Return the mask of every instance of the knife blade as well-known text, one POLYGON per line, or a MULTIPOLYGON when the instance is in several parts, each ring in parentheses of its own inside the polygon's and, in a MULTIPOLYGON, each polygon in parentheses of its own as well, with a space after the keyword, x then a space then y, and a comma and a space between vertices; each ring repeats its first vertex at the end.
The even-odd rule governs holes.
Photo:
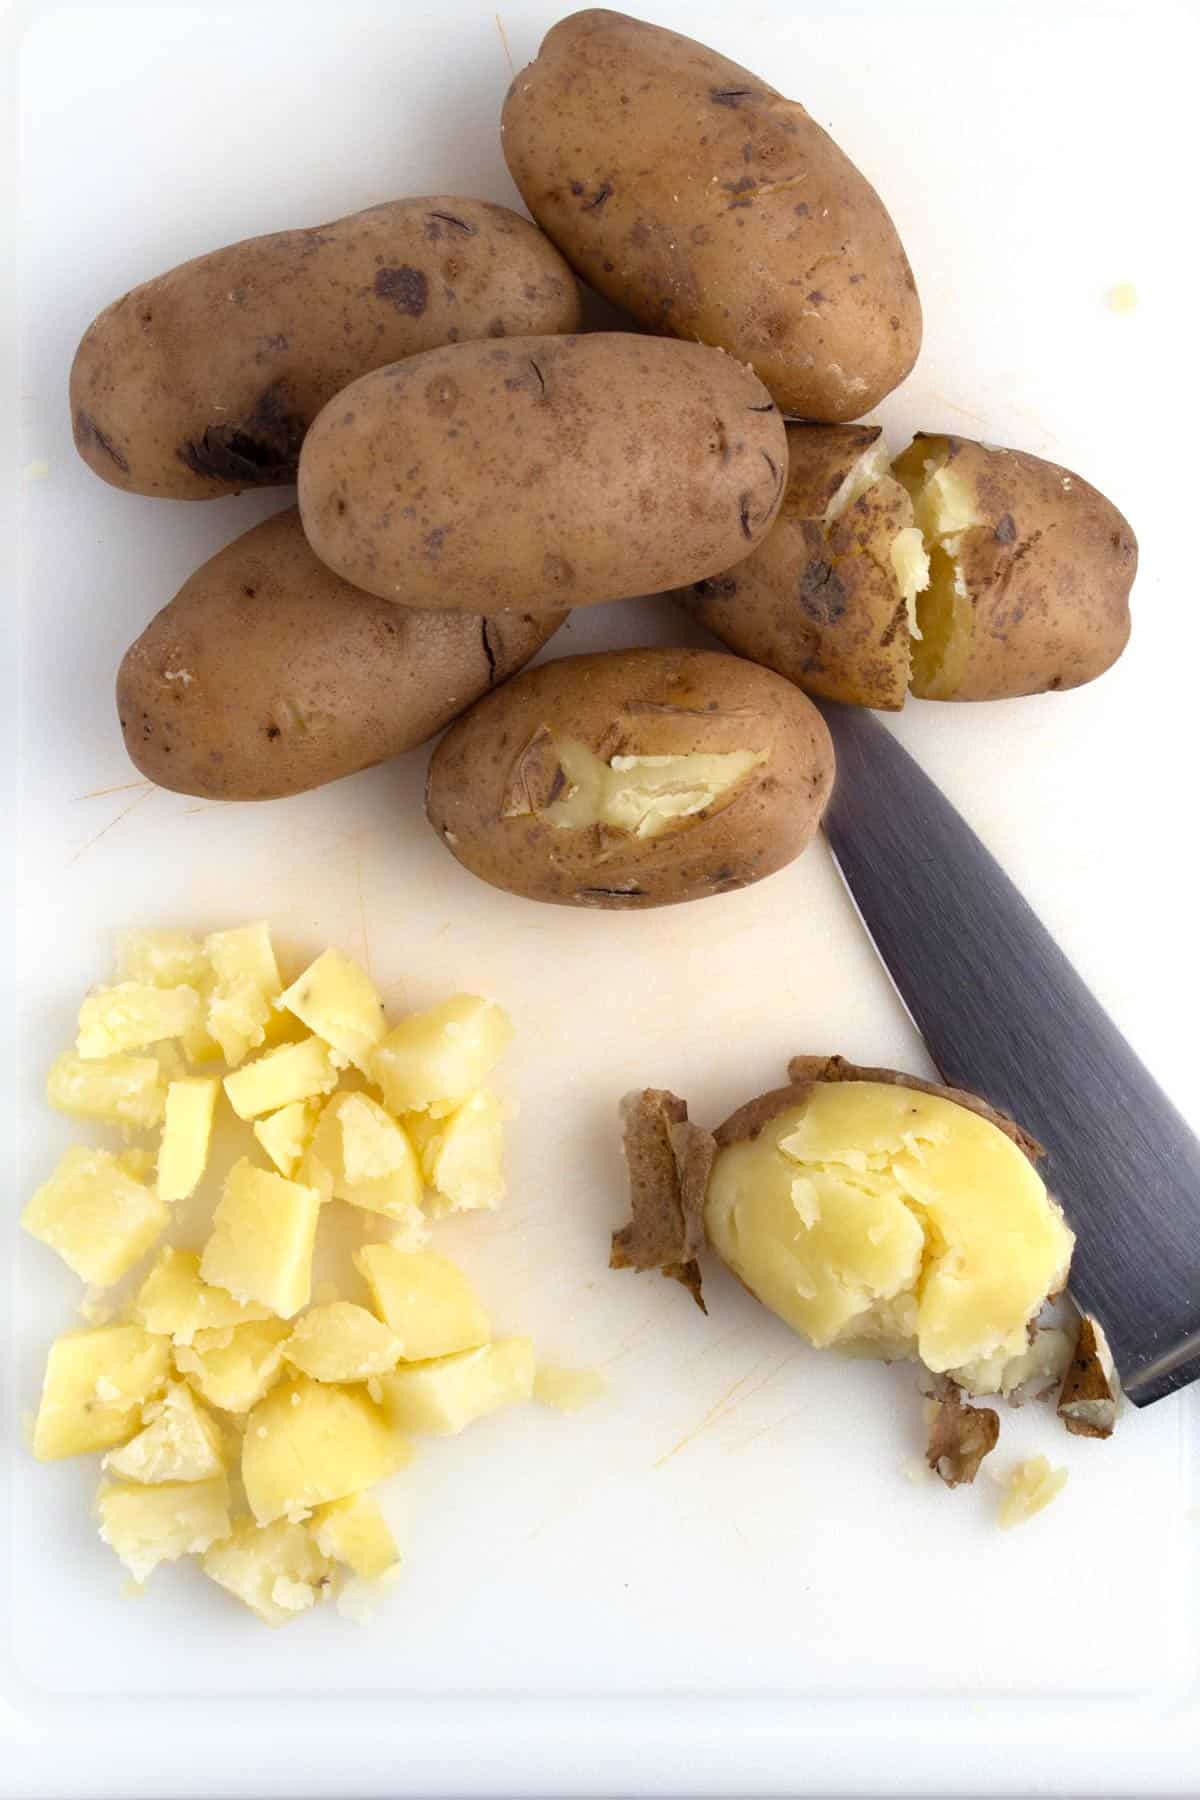
POLYGON ((837 778, 824 823, 832 853, 865 928, 944 1081, 979 1094, 1016 1119, 1047 1148, 1041 1171, 1078 1235, 1069 1284, 1073 1299, 1103 1324, 1128 1398, 1144 1406, 1200 1377, 1200 1142, 1132 1050, 1008 876, 929 777, 878 719, 865 710, 821 701, 837 752, 837 778))

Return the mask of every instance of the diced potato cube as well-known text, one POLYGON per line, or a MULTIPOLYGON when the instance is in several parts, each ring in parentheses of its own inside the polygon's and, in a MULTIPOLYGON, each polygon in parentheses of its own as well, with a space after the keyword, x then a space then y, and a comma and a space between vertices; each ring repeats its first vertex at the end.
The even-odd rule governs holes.
POLYGON ((259 921, 247 925, 210 934, 205 940, 204 949, 218 981, 227 984, 249 981, 270 999, 280 994, 282 985, 267 922, 259 921))
POLYGON ((34 1430, 33 1451, 38 1460, 52 1460, 111 1448, 128 1440, 139 1430, 141 1405, 164 1389, 170 1373, 170 1344, 165 1338, 155 1337, 136 1325, 113 1325, 65 1334, 54 1341, 49 1350, 39 1410, 34 1430))
POLYGON ((280 1003, 334 1049, 366 1073, 370 1072, 370 1054, 384 1036, 386 1025, 382 1000, 367 974, 357 963, 336 949, 329 949, 316 959, 282 996, 280 1003))
POLYGON ((325 1045, 313 1035, 295 1044, 286 1044, 263 1055, 225 1078, 224 1086, 231 1104, 239 1117, 249 1120, 277 1110, 296 1101, 332 1092, 339 1078, 325 1045))
POLYGON ((208 1012, 216 985, 211 973, 203 983, 196 983, 196 989, 200 1003, 196 1018, 180 1036, 180 1042, 187 1061, 192 1065, 205 1065, 222 1060, 224 1054, 221 1046, 210 1033, 208 1026, 208 1012))
POLYGON ((179 930, 122 930, 115 933, 118 980, 167 988, 183 985, 198 986, 208 977, 208 963, 202 945, 191 933, 179 930))
POLYGON ((486 1344, 491 1336, 490 1321, 467 1275, 450 1260, 431 1250, 401 1250, 386 1244, 370 1244, 360 1247, 354 1261, 368 1285, 376 1311, 400 1341, 400 1355, 406 1362, 424 1361, 486 1344))
POLYGON ((241 1160, 231 1169, 213 1216, 212 1233, 201 1256, 200 1275, 209 1284, 224 1287, 238 1299, 258 1302, 287 1319, 305 1307, 310 1296, 312 1259, 321 1196, 314 1190, 241 1160))
POLYGON ((602 1397, 606 1391, 606 1384, 602 1375, 595 1370, 574 1370, 550 1366, 538 1366, 534 1379, 533 1396, 539 1403, 567 1413, 572 1413, 602 1397))
POLYGON ((534 1355, 532 1342, 527 1338, 512 1338, 431 1361, 404 1366, 380 1379, 384 1406, 395 1430, 453 1436, 475 1420, 512 1403, 530 1399, 534 1388, 534 1355))
POLYGON ((134 1299, 133 1314, 149 1331, 171 1338, 178 1344, 190 1344, 198 1332, 229 1327, 270 1317, 266 1307, 236 1299, 221 1287, 210 1286, 201 1279, 199 1254, 168 1246, 161 1252, 134 1299))
POLYGON ((117 1484, 101 1488, 98 1500, 101 1539, 111 1547, 141 1585, 160 1563, 207 1551, 214 1543, 230 1534, 228 1482, 222 1476, 206 1481, 153 1486, 117 1484))
POLYGON ((201 1482, 224 1473, 224 1445, 216 1423, 196 1402, 190 1389, 181 1383, 170 1384, 161 1400, 150 1401, 142 1410, 143 1429, 123 1447, 109 1452, 103 1460, 103 1468, 126 1481, 147 1484, 201 1482))
POLYGON ((22 1213, 21 1223, 29 1233, 56 1251, 74 1272, 91 1285, 106 1286, 118 1282, 152 1245, 170 1220, 167 1209, 157 1194, 127 1173, 116 1155, 104 1150, 75 1147, 65 1152, 50 1180, 37 1191, 22 1213))
MULTIPOLYGON (((425 1230, 421 1206, 423 1184, 415 1151, 403 1129, 377 1102, 366 1095, 354 1092, 335 1095, 327 1104, 312 1138, 311 1155, 314 1163, 328 1171, 331 1194, 368 1211, 380 1213, 409 1225, 422 1236, 425 1230)), ((316 1185, 325 1187, 322 1176, 316 1175, 316 1185)))
POLYGON ((369 1487, 398 1468, 407 1458, 407 1446, 389 1424, 382 1411, 361 1391, 327 1385, 301 1377, 278 1385, 249 1415, 243 1444, 242 1477, 249 1505, 260 1525, 285 1516, 295 1520, 306 1516, 314 1507, 369 1487))
POLYGON ((269 1392, 283 1370, 283 1344, 291 1333, 288 1321, 267 1318, 231 1328, 198 1331, 190 1345, 177 1344, 173 1353, 177 1370, 208 1404, 233 1414, 245 1414, 269 1392))
POLYGON ((419 1152, 423 1178, 435 1192, 426 1209, 433 1217, 476 1209, 493 1209, 503 1200, 506 1189, 502 1167, 503 1151, 503 1115, 499 1100, 489 1089, 476 1090, 457 1110, 442 1118, 420 1113, 406 1115, 403 1123, 419 1152))
POLYGON ((218 1083, 214 1078, 193 1077, 171 1082, 167 1089, 164 1126, 157 1160, 157 1187, 161 1200, 172 1202, 186 1198, 194 1192, 206 1168, 218 1083))
POLYGON ((379 1580, 399 1565, 400 1558, 393 1536, 377 1503, 370 1495, 359 1493, 324 1505, 315 1512, 310 1527, 318 1547, 325 1556, 350 1568, 355 1575, 367 1580, 379 1580))
POLYGON ((318 1103, 314 1101, 296 1101, 255 1121, 252 1128, 255 1136, 282 1175, 288 1178, 293 1177, 309 1142, 318 1117, 318 1103))
POLYGON ((152 1129, 163 1117, 164 1095, 159 1061, 154 1057, 113 1056, 87 1059, 67 1050, 56 1059, 47 1076, 47 1100, 53 1108, 72 1116, 144 1130, 152 1129))
POLYGON ((340 1300, 311 1308, 298 1319, 291 1337, 284 1343, 284 1358, 315 1380, 338 1383, 363 1381, 394 1369, 402 1350, 399 1339, 367 1309, 349 1302, 340 1300))
POLYGON ((184 985, 168 988, 133 982, 98 988, 85 999, 80 1010, 76 1050, 85 1059, 113 1056, 142 1048, 163 1040, 181 1037, 199 1018, 202 1003, 195 988, 184 985))
POLYGON ((240 1065, 251 1050, 263 1046, 272 1012, 271 1000, 249 980, 242 979, 231 983, 218 982, 207 999, 206 1030, 232 1068, 240 1065))
POLYGON ((126 1176, 135 1181, 144 1182, 155 1166, 155 1159, 153 1154, 143 1147, 133 1146, 116 1153, 115 1161, 126 1176))
POLYGON ((332 1568, 305 1526, 280 1520, 263 1528, 244 1518, 236 1522, 230 1536, 213 1546, 203 1558, 204 1572, 271 1626, 283 1625, 330 1595, 332 1568))
POLYGON ((372 1057, 372 1073, 391 1112, 399 1114, 424 1111, 449 1112, 458 1107, 478 1088, 499 1059, 512 1036, 512 1026, 505 1012, 493 1001, 469 995, 456 995, 429 1011, 406 1016, 381 1041, 372 1057))

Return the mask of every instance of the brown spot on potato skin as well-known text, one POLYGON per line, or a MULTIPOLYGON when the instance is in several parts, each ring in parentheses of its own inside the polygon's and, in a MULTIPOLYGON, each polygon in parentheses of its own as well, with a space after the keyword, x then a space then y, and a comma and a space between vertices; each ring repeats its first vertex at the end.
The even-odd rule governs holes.
POLYGON ((129 472, 129 462, 123 453, 117 449, 110 436, 101 429, 91 415, 81 409, 74 414, 74 436, 76 444, 83 453, 93 445, 125 474, 129 472))
POLYGON ((308 420, 291 406, 291 391, 286 381, 279 381, 262 390, 248 416, 239 422, 212 422, 198 439, 190 440, 178 447, 177 456, 193 473, 238 486, 275 485, 294 480, 308 420))
POLYGON ((833 623, 844 614, 847 604, 846 588, 829 561, 818 559, 806 563, 801 570, 797 586, 797 597, 803 610, 818 623, 824 625, 833 623))
POLYGON ((428 281, 423 271, 411 265, 380 268, 375 276, 374 291, 379 298, 390 303, 397 311, 414 318, 420 317, 425 311, 428 301, 428 281))
POLYGON ((429 382, 425 390, 427 408, 432 415, 442 417, 448 416, 455 411, 459 400, 459 386, 451 376, 443 375, 435 378, 429 382))
POLYGON ((995 538, 999 543, 1006 544, 1015 542, 1018 534, 1014 519, 1011 513, 1006 512, 1000 519, 995 528, 995 538))
POLYGON ((454 214, 442 211, 431 211, 428 215, 424 235, 431 241, 438 241, 443 234, 443 227, 468 237, 477 235, 477 227, 454 214))

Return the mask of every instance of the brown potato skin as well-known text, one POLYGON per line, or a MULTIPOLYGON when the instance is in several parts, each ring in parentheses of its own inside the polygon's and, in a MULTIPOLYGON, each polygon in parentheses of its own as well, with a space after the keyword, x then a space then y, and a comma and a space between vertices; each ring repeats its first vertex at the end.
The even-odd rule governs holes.
POLYGON ((900 484, 886 478, 851 504, 828 531, 823 523, 825 510, 856 462, 880 437, 880 428, 849 425, 788 425, 789 478, 779 514, 763 541, 733 571, 699 582, 675 596, 687 611, 737 653, 771 668, 810 693, 833 700, 883 710, 899 710, 905 703, 909 673, 909 643, 906 608, 888 558, 896 532, 912 523, 912 505, 900 484))
POLYGON ((523 666, 556 630, 565 614, 507 615, 500 619, 402 609, 350 588, 320 563, 306 543, 295 507, 252 528, 202 565, 127 652, 117 675, 117 711, 128 752, 139 771, 161 787, 213 800, 264 800, 303 792, 396 755, 425 741, 481 695, 523 666))
POLYGON ((504 105, 501 140, 510 171, 531 213, 587 282, 651 330, 722 346, 757 370, 783 411, 808 419, 838 422, 860 417, 903 380, 916 361, 921 339, 921 310, 911 270, 894 226, 877 193, 810 114, 753 74, 693 40, 610 10, 587 10, 562 19, 545 37, 537 59, 515 77, 504 105))
POLYGON ((1129 523, 1104 495, 1071 470, 1029 454, 950 436, 920 433, 893 466, 898 470, 919 470, 925 461, 944 462, 965 482, 985 523, 964 533, 959 563, 973 601, 974 629, 967 667, 954 692, 935 696, 956 701, 997 699, 1072 689, 1095 679, 1114 664, 1130 635, 1129 595, 1137 570, 1138 544, 1129 523))
POLYGON ((426 794, 429 821, 464 867, 496 887, 540 901, 605 909, 639 910, 731 891, 776 872, 800 854, 815 833, 832 786, 835 760, 829 734, 818 712, 799 691, 770 672, 718 652, 640 649, 567 658, 538 666, 473 708, 444 736, 431 761, 426 794), (599 755, 644 755, 767 749, 772 760, 749 775, 727 803, 693 816, 655 838, 643 839, 601 825, 568 831, 532 814, 504 816, 520 755, 542 728, 582 740, 599 755))
POLYGON ((508 208, 458 197, 435 196, 397 200, 318 227, 253 237, 192 260, 133 289, 102 312, 84 334, 70 374, 70 400, 76 447, 96 474, 126 491, 174 499, 208 499, 251 487, 294 482, 303 433, 322 406, 351 381, 372 369, 450 341, 575 330, 580 320, 580 295, 568 266, 537 228, 508 208))
POLYGON ((300 462, 299 499, 305 530, 318 555, 353 585, 405 604, 493 612, 510 607, 558 609, 664 590, 721 571, 748 554, 770 525, 782 497, 787 453, 783 421, 757 377, 717 349, 624 333, 597 333, 449 346, 361 378, 324 410, 307 436, 300 462))

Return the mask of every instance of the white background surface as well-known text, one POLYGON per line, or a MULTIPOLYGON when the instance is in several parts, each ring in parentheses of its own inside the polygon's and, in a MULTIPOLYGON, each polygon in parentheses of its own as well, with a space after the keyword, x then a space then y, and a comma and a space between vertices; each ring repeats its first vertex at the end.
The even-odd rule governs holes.
MULTIPOLYGON (((177 506, 120 495, 94 479, 72 453, 64 381, 78 335, 107 299, 186 256, 257 231, 320 221, 401 193, 459 192, 512 201, 496 130, 509 64, 491 11, 474 4, 99 4, 11 12, 9 73, 20 96, 18 436, 3 501, 23 532, 7 590, 19 671, 18 1155, 8 1200, 11 1294, 0 1776, 0 1794, 1195 1792, 1199 1783, 1196 1391, 1127 1418, 1111 1445, 1073 1441, 1033 1410, 1004 1416, 999 1467, 1042 1449, 1073 1470, 1064 1499, 1025 1531, 1000 1535, 992 1482, 953 1494, 905 1476, 921 1445, 920 1407, 904 1375, 815 1356, 716 1272, 706 1321, 673 1284, 607 1272, 607 1237, 624 1204, 613 1108, 634 1083, 670 1084, 710 1121, 777 1078, 792 1051, 823 1050, 924 1070, 921 1051, 843 896, 823 845, 764 885, 698 906, 628 917, 537 908, 477 885, 442 852, 420 815, 425 752, 311 795, 258 808, 213 806, 132 784, 110 696, 119 655, 201 559, 288 496, 177 506), (86 1517, 94 1468, 37 1467, 17 1452, 17 1415, 34 1404, 46 1340, 69 1324, 79 1284, 10 1222, 73 1131, 43 1109, 41 1078, 119 924, 227 924, 263 914, 294 957, 333 942, 366 959, 396 1005, 420 1004, 459 984, 498 996, 519 1027, 503 1081, 520 1102, 506 1211, 439 1230, 437 1241, 475 1273, 501 1330, 531 1330, 545 1358, 605 1369, 610 1399, 570 1421, 530 1408, 428 1449, 387 1491, 408 1569, 367 1632, 327 1612, 270 1635, 194 1572, 164 1570, 135 1604, 86 1517), (18 486, 11 473, 37 458, 50 474, 18 486)), ((998 853, 1190 1119, 1200 1125, 1195 898, 1194 234, 1191 203, 1200 14, 1186 6, 668 5, 641 8, 712 43, 802 99, 880 187, 907 245, 926 307, 926 347, 916 374, 878 413, 897 451, 915 428, 975 433, 1074 465, 1128 512, 1143 546, 1132 646, 1112 675, 1080 693, 982 707, 910 706, 895 728, 998 853), (1135 282, 1137 311, 1114 312, 1109 292, 1135 282)), ((669 610, 633 602, 576 616, 551 653, 683 636, 669 610)), ((540 4, 502 11, 518 67, 556 14, 540 4)))

